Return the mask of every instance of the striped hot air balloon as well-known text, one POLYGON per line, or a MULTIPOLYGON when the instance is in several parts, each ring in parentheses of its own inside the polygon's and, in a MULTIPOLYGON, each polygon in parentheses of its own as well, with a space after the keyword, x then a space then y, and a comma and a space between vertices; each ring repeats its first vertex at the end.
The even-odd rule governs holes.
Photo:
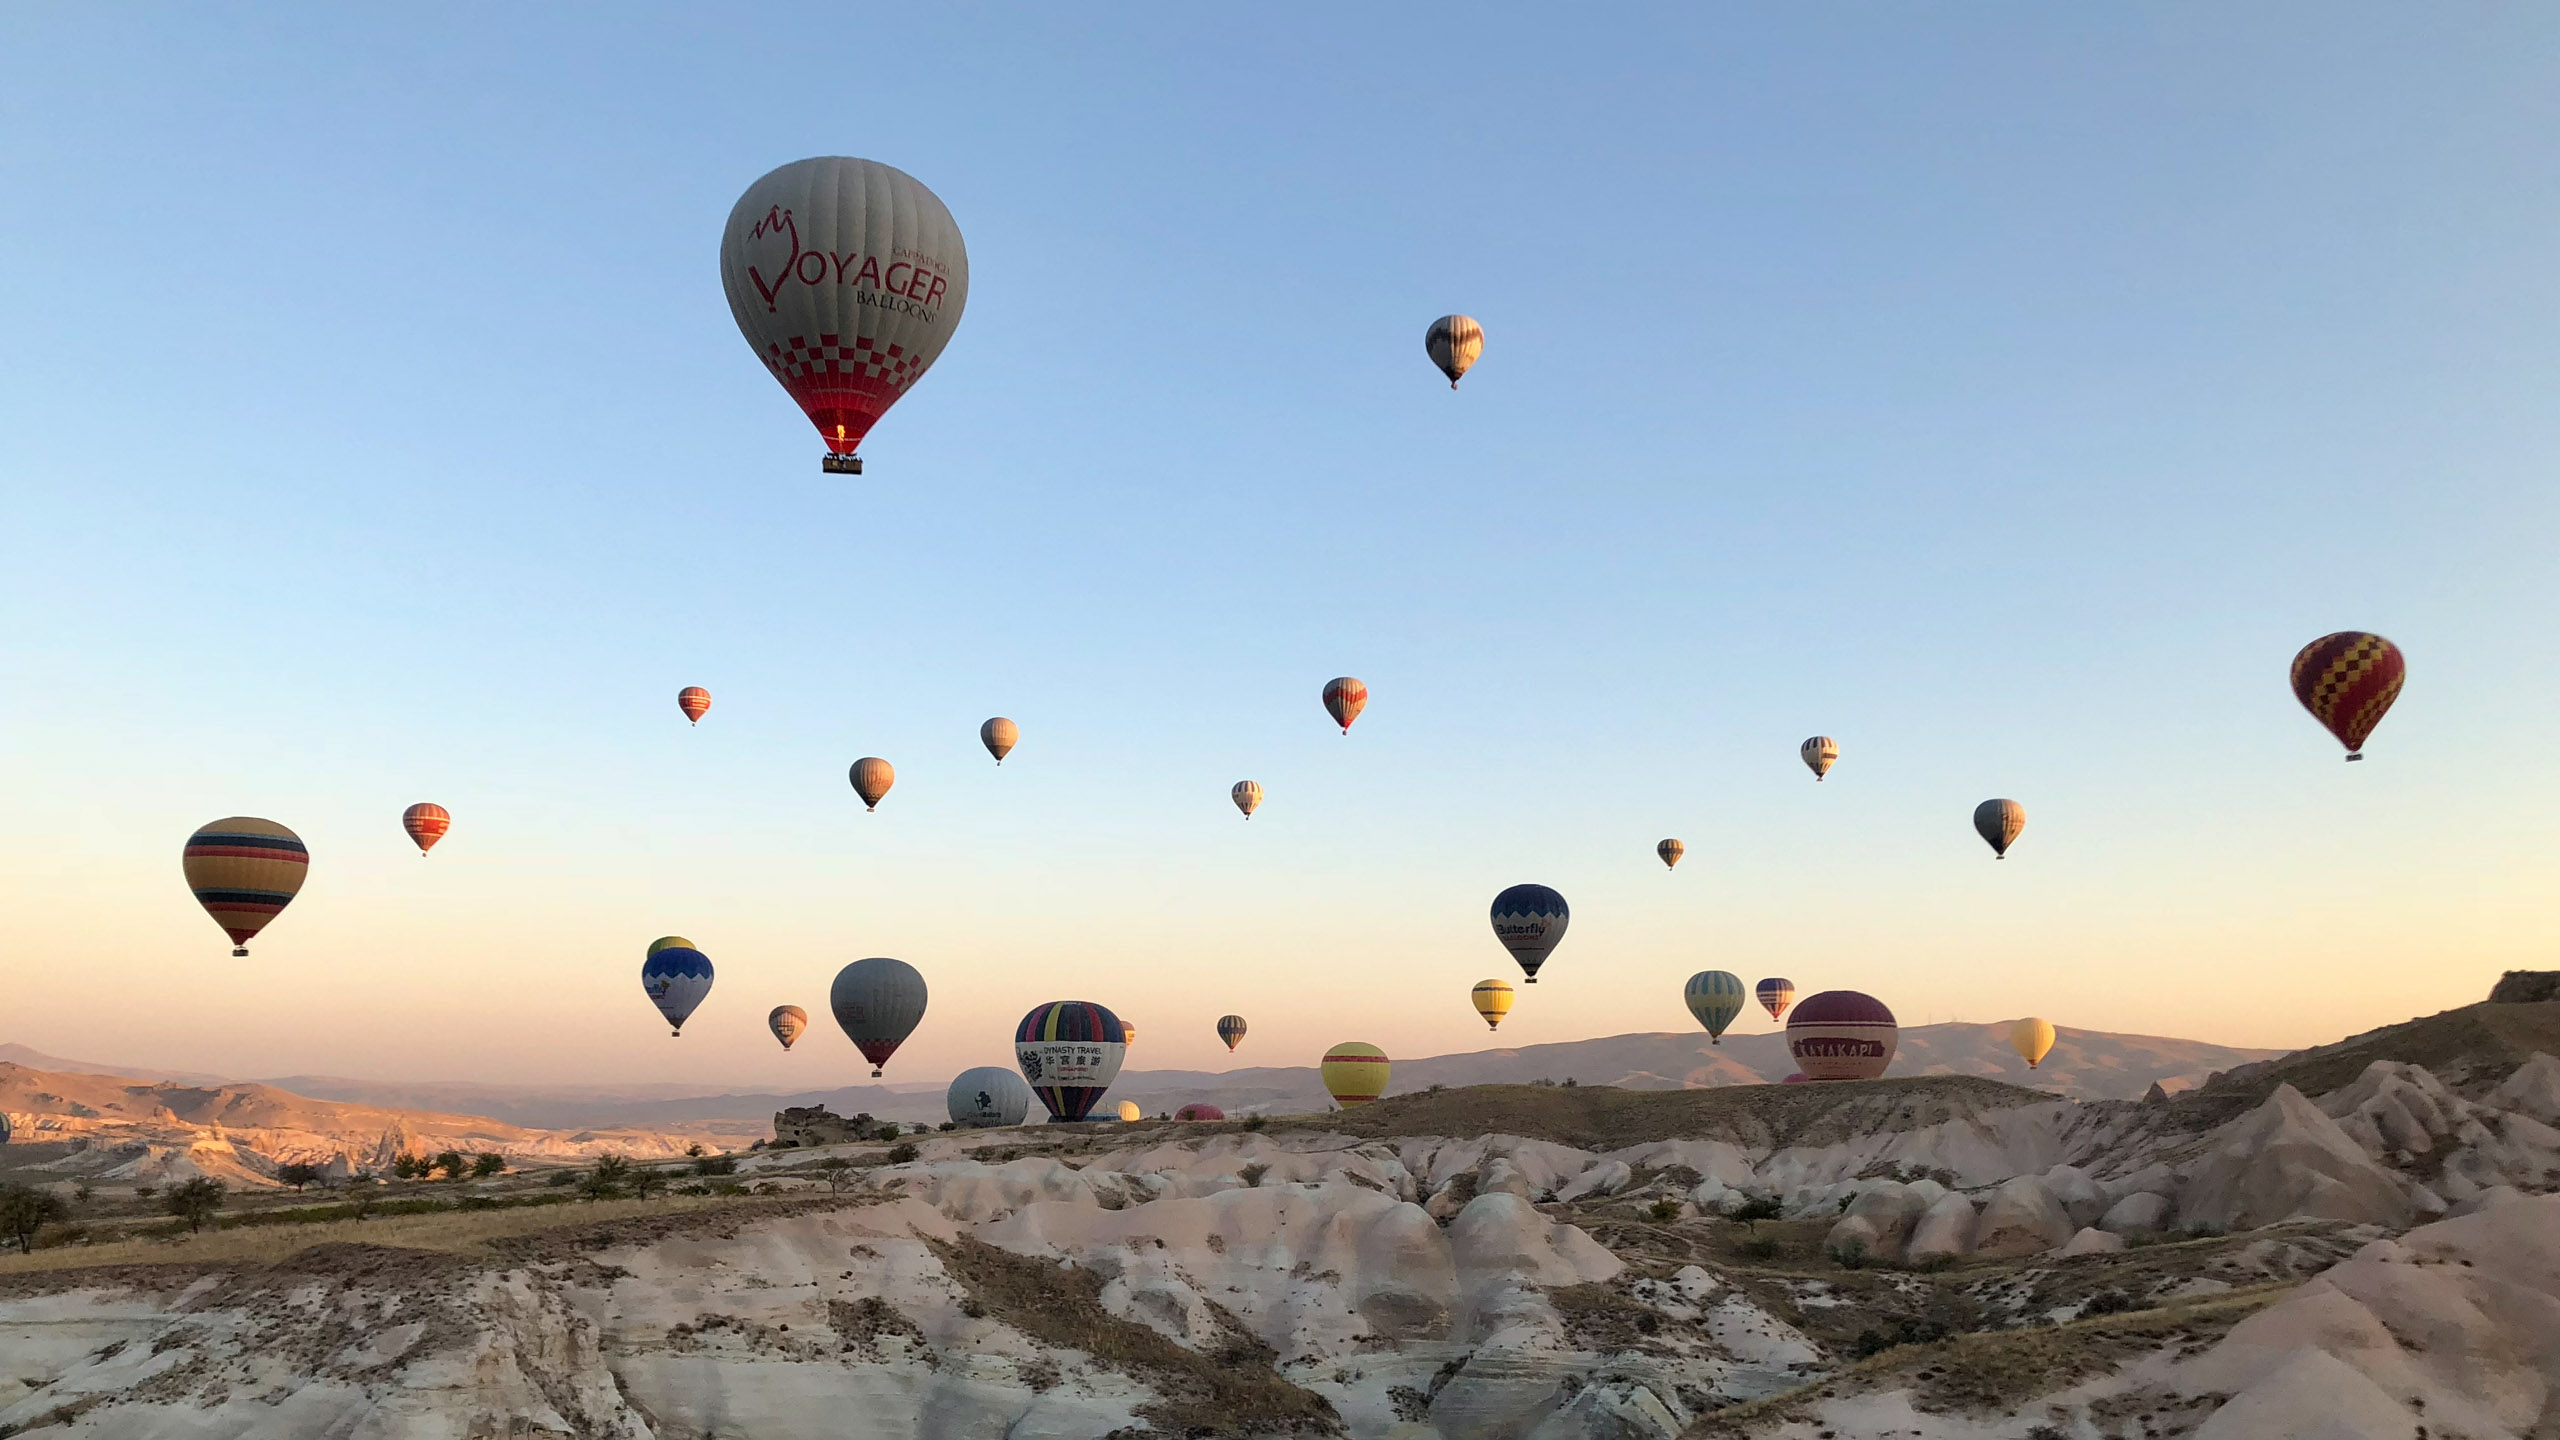
POLYGON ((994 717, 983 722, 979 733, 982 743, 999 766, 1019 741, 1019 729, 1015 722, 1006 717, 994 717))
POLYGON ((1426 332, 1426 351, 1432 361, 1449 380, 1453 390, 1479 357, 1484 347, 1484 332, 1473 318, 1460 314, 1449 314, 1432 321, 1426 332))
POLYGON ((1685 844, 1676 838, 1664 838, 1657 843, 1657 854, 1668 869, 1676 866, 1685 853, 1685 844))
POLYGON ((1248 821, 1263 800, 1263 787, 1257 782, 1243 779, 1231 787, 1231 800, 1248 821))
POLYGON ((452 822, 448 811, 438 805, 422 802, 408 807, 403 816, 403 828, 420 851, 422 858, 449 830, 452 822))
POLYGON ((710 693, 702 687, 692 686, 681 689, 676 699, 680 709, 692 724, 697 724, 712 705, 710 693))
POLYGON ((645 956, 641 976, 645 995, 671 1026, 671 1036, 680 1036, 683 1024, 706 997, 714 981, 714 968, 705 954, 688 946, 674 945, 654 948, 645 956))
POLYGON ((1320 1068, 1322 1081, 1338 1105, 1347 1110, 1371 1103, 1382 1095, 1390 1080, 1391 1063, 1384 1051, 1373 1045, 1362 1042, 1344 1042, 1334 1045, 1324 1056, 1320 1068))
POLYGON ((1536 983, 1539 969, 1563 937, 1569 922, 1569 909, 1562 894, 1542 884, 1519 884, 1507 888, 1496 896, 1491 908, 1491 922, 1498 940, 1509 950, 1526 975, 1526 983, 1536 983))
POLYGON ((790 1049, 807 1027, 808 1017, 804 1009, 795 1005, 783 1005, 774 1008, 769 1014, 768 1027, 787 1053, 790 1049))
POLYGON ((251 817, 231 817, 207 824, 190 836, 183 850, 183 874, 197 901, 235 943, 234 957, 246 957, 246 943, 283 911, 302 887, 308 871, 307 847, 293 831, 274 821, 251 817))
POLYGON ((1085 1120, 1119 1073, 1127 1049, 1123 1022, 1107 1008, 1089 1001, 1052 1001, 1033 1008, 1018 1025, 1013 1043, 1022 1075, 1050 1113, 1053 1124, 1085 1120))
POLYGON ((1981 802, 1974 812, 1973 823, 1978 833, 1995 851, 1995 858, 2005 859, 2005 853, 2021 834, 2026 820, 2023 807, 2015 800, 1996 798, 1981 802))
POLYGON ((1782 1018, 1795 997, 1795 988, 1790 980, 1783 977, 1771 977, 1760 980, 1756 987, 1756 997, 1774 1019, 1782 1018))
POLYGON ((1471 1003, 1490 1030, 1496 1030, 1512 1008, 1516 997, 1515 989, 1507 982, 1497 978, 1489 978, 1477 982, 1471 991, 1471 1003))
POLYGON ((1344 676, 1328 681, 1321 694, 1325 708, 1346 736, 1368 701, 1369 693, 1364 683, 1355 677, 1344 676))
POLYGON ((1866 1080, 1881 1077, 1898 1049, 1898 1027, 1892 1012, 1881 1001, 1860 992, 1842 990, 1819 992, 1798 1004, 1786 1028, 1788 1047, 1803 1074, 1814 1080, 1866 1080))
POLYGON ((1835 741, 1829 736, 1815 736, 1804 740, 1800 746, 1800 756, 1813 773, 1819 783, 1838 760, 1839 752, 1835 741))
POLYGON ((919 1025, 927 1007, 928 989, 922 974, 902 959, 872 957, 854 961, 841 969, 830 988, 829 1003, 834 1019, 874 1068, 872 1074, 878 1078, 888 1060, 919 1025))
POLYGON ((1221 1017, 1216 1024, 1216 1033, 1230 1051, 1234 1051, 1247 1033, 1248 1027, 1244 1018, 1239 1015, 1230 1014, 1221 1017))
POLYGON ((875 810, 878 802, 889 792, 895 781, 894 767, 886 760, 875 757, 864 757, 854 762, 849 771, 850 781, 857 794, 865 802, 867 812, 875 810))
POLYGON ((2291 684, 2298 701, 2347 748, 2347 761, 2360 761, 2362 745, 2396 700, 2405 680, 2405 657, 2397 646, 2381 636, 2363 632, 2336 632, 2309 643, 2298 652, 2291 666, 2291 684))
POLYGON ((1745 1002, 1744 984, 1736 974, 1711 969, 1694 974, 1684 986, 1684 1001, 1695 1018, 1710 1034, 1711 1044, 1720 1045, 1720 1037, 1740 1013, 1745 1002))

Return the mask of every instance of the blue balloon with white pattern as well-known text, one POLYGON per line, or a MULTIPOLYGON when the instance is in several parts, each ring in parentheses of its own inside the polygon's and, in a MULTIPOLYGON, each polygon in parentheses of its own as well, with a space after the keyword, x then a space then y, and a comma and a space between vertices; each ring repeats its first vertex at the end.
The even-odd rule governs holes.
POLYGON ((645 995, 671 1025, 671 1035, 680 1036, 682 1026, 707 995, 715 979, 712 963, 702 951, 682 946, 669 946, 647 954, 640 973, 645 995))

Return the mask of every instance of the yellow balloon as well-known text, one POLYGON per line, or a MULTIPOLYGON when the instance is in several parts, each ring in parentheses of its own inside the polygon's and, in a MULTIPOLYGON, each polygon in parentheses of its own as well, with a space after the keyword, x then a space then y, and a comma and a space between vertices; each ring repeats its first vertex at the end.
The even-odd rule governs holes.
POLYGON ((1361 1042, 1344 1042, 1334 1045, 1324 1056, 1320 1072, 1324 1084, 1337 1103, 1344 1109, 1355 1108, 1376 1101, 1389 1082, 1391 1064, 1384 1051, 1375 1046, 1361 1042))
POLYGON ((1143 1118, 1143 1113, 1137 1102, 1125 1100, 1119 1103, 1117 1112, 1120 1120, 1125 1123, 1136 1122, 1143 1118))
POLYGON ((2056 1039, 2055 1027, 2048 1021, 2040 1017, 2028 1017, 2015 1023, 2011 1031, 2010 1040, 2013 1047, 2027 1062, 2032 1070, 2051 1051, 2056 1039))
POLYGON ((1489 1029, 1496 1029, 1512 1007, 1515 997, 1514 986, 1498 978, 1482 980, 1473 987, 1471 998, 1474 1007, 1487 1024, 1489 1029))
POLYGON ((681 936, 669 935, 660 937, 649 945, 647 955, 654 955, 662 950, 670 948, 700 949, 690 939, 681 936))

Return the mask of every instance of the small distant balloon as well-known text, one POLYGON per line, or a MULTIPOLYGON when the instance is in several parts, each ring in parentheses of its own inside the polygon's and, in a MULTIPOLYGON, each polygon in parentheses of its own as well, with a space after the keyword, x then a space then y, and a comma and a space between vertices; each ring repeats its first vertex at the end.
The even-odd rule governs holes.
POLYGON ((1484 332, 1473 318, 1460 314, 1449 314, 1432 321, 1426 332, 1426 351, 1432 362, 1448 379, 1453 390, 1479 357, 1484 347, 1484 332))
POLYGON ((1515 989, 1507 982, 1496 977, 1478 981, 1471 990, 1471 1002, 1490 1030, 1496 1030, 1512 1008, 1516 997, 1515 989))
POLYGON ((1994 849, 1996 858, 2005 859, 2005 853, 2020 835, 2026 822, 2024 808, 2015 800, 1995 798, 1982 802, 1974 811, 1973 822, 1978 834, 1994 849))
POLYGON ((1710 1033, 1711 1044, 1720 1045, 1721 1036, 1741 1011, 1745 1000, 1744 984, 1739 977, 1729 972, 1710 970, 1693 974, 1684 987, 1684 1000, 1693 1017, 1710 1033))
POLYGON ((1352 724, 1364 709, 1369 697, 1368 687, 1357 678, 1345 676, 1328 681, 1323 690, 1322 697, 1325 708, 1346 736, 1352 724))
POLYGON ((1800 756, 1820 782, 1837 761, 1839 754, 1836 742, 1829 736, 1817 736, 1806 739, 1800 746, 1800 756))
POLYGON ((1230 1014, 1221 1017, 1216 1023, 1216 1033, 1232 1053, 1248 1032, 1247 1022, 1239 1015, 1230 1014))
POLYGON ((769 1012, 768 1027, 787 1053, 807 1027, 808 1019, 806 1011, 795 1005, 781 1005, 769 1012))
POLYGON ((961 1128, 988 1128, 1020 1125, 1024 1122, 1033 1097, 1028 1084, 1010 1068, 989 1066, 967 1069, 954 1079, 946 1093, 947 1110, 953 1123, 961 1128))
POLYGON ((308 852, 302 840, 288 828, 270 820, 242 816, 213 821, 191 834, 182 850, 183 875, 197 902, 234 943, 234 958, 248 955, 246 944, 290 904, 308 876, 308 852))
POLYGON ((1491 922, 1496 936, 1523 969, 1527 983, 1536 983, 1539 969, 1560 942, 1569 923, 1569 910, 1562 894, 1542 884, 1521 884, 1508 887, 1496 896, 1491 908, 1491 922))
POLYGON ((2056 1028, 2048 1021, 2040 1017, 2029 1017, 2018 1021, 2013 1025, 2010 1036, 2012 1046, 2022 1058, 2026 1060, 2031 1070, 2036 1068, 2054 1046, 2056 1039, 2056 1028))
POLYGON ((1758 1000, 1774 1019, 1782 1018, 1795 996, 1795 988, 1790 980, 1783 977, 1771 977, 1760 980, 1756 987, 1756 996, 1758 1000))
POLYGON ((872 1074, 877 1078, 890 1057, 918 1026, 927 1008, 928 992, 924 977, 910 964, 890 957, 870 957, 847 964, 834 979, 828 1000, 835 1021, 874 1067, 872 1074))
POLYGON ((704 953, 684 945, 668 945, 661 948, 653 947, 644 960, 641 977, 645 995, 670 1024, 672 1036, 680 1036, 683 1024, 707 996, 715 978, 712 964, 704 953))
POLYGON ((423 802, 409 806, 403 816, 403 828, 423 856, 450 831, 451 819, 448 811, 438 805, 423 802))
POLYGON ((1173 1118, 1180 1122, 1205 1122, 1224 1121, 1226 1117, 1222 1109, 1216 1105, 1203 1102, 1194 1102, 1183 1106, 1174 1112, 1173 1118))
POLYGON ((1006 717, 994 717, 983 722, 979 732, 982 743, 999 766, 1016 745, 1019 737, 1018 725, 1006 717))
POLYGON ((1117 1106, 1117 1118, 1124 1123, 1134 1123, 1143 1119, 1143 1111, 1137 1103, 1131 1100, 1123 1100, 1117 1106))
POLYGON ((1122 1026, 1123 1036, 1123 1043, 1127 1045, 1133 1045, 1138 1028, 1132 1023, 1124 1021, 1122 1026))
POLYGON ((849 778, 858 796, 865 803, 867 812, 875 809, 878 802, 889 792, 895 781, 894 767, 886 760, 875 757, 864 757, 854 762, 850 769, 849 778))
POLYGON ((1250 819, 1263 800, 1263 788, 1257 781, 1245 780, 1236 783, 1231 789, 1231 799, 1246 819, 1250 819))
POLYGON ((1657 843, 1657 853, 1667 868, 1675 867, 1685 853, 1685 844, 1676 838, 1664 838, 1657 843))
POLYGON ((1381 1096, 1389 1081, 1391 1064, 1385 1052, 1374 1045, 1361 1042, 1343 1042, 1332 1047, 1323 1058, 1320 1069, 1322 1081, 1338 1105, 1347 1110, 1371 1103, 1381 1096))
POLYGON ((2405 657, 2397 646, 2381 636, 2363 632, 2336 632, 2309 643, 2298 652, 2291 666, 2291 685, 2302 706, 2346 748, 2348 761, 2362 760, 2361 747, 2398 697, 2406 677, 2405 657))
POLYGON ((695 686, 681 689, 676 699, 680 709, 691 723, 697 724, 712 705, 710 693, 702 687, 695 686))

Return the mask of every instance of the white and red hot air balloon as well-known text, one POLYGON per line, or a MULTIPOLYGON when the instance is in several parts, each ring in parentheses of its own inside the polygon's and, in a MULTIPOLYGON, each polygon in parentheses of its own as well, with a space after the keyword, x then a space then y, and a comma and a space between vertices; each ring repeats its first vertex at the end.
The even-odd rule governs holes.
POLYGON ((875 423, 920 379, 947 346, 966 306, 969 267, 961 232, 941 200, 916 179, 886 164, 848 157, 815 157, 780 167, 753 183, 732 209, 721 242, 720 269, 733 316, 751 347, 823 436, 829 450, 822 467, 830 473, 862 474, 857 448, 875 423))

